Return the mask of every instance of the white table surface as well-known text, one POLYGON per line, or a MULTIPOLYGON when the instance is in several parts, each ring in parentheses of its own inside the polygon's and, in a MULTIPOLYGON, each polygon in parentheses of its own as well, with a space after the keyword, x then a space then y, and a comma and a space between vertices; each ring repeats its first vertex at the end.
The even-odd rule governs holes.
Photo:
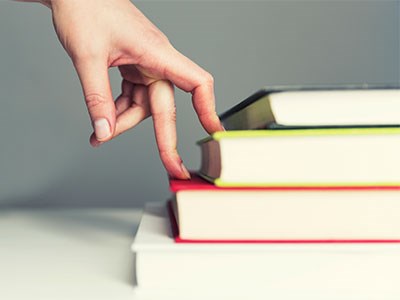
POLYGON ((340 299, 373 300, 399 300, 400 295, 396 294, 387 295, 358 293, 354 295, 339 295, 335 293, 297 294, 289 289, 275 293, 271 291, 263 293, 248 290, 238 294, 232 286, 233 295, 225 296, 225 291, 221 294, 208 290, 199 282, 198 289, 186 291, 177 296, 176 292, 160 291, 141 292, 135 289, 134 266, 134 256, 130 249, 141 215, 141 210, 130 209, 118 210, 114 209, 44 210, 0 210, 0 300, 30 299, 47 300, 84 300, 104 299, 121 300, 165 300, 170 299, 201 300, 205 299, 232 300, 244 299, 255 300, 261 299, 286 300, 336 300, 340 299))
POLYGON ((130 249, 141 214, 140 210, 129 209, 121 210, 99 209, 59 210, 8 210, 0 210, 0 299, 8 300, 21 299, 131 299, 137 299, 134 295, 134 256, 130 249))

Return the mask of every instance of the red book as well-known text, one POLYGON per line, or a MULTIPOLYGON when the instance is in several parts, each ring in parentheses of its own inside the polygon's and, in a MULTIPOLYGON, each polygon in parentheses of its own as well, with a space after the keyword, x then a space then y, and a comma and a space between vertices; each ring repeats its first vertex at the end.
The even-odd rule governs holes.
POLYGON ((398 215, 400 208, 400 187, 382 187, 376 186, 364 187, 293 187, 239 188, 235 187, 225 188, 217 187, 193 174, 191 181, 170 179, 170 187, 175 196, 169 203, 170 220, 176 243, 390 243, 400 243, 400 219, 398 215))

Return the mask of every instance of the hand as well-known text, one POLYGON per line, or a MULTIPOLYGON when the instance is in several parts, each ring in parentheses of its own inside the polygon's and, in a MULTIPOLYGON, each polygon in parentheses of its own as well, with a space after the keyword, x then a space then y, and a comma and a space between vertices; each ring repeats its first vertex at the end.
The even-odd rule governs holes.
POLYGON ((71 58, 76 69, 82 85, 85 99, 94 130, 90 140, 91 146, 98 146, 135 126, 147 117, 152 116, 157 144, 161 159, 168 173, 175 178, 185 179, 190 177, 177 151, 176 122, 176 113, 174 99, 174 85, 187 92, 191 92, 193 105, 201 123, 209 134, 223 129, 215 110, 213 80, 211 75, 173 48, 164 34, 153 24, 128 0, 44 0, 45 4, 52 9, 54 25, 60 41, 71 58), (122 93, 114 103, 107 70, 111 67, 119 67, 122 78, 122 93))

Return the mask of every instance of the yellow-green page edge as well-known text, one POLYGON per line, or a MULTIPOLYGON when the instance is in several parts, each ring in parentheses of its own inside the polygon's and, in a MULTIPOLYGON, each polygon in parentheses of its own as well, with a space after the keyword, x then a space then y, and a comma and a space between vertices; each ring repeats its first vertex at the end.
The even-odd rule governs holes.
POLYGON ((339 135, 377 135, 400 134, 400 127, 369 127, 367 128, 328 128, 306 129, 292 129, 276 130, 278 129, 270 130, 249 130, 227 131, 219 131, 206 138, 199 141, 200 144, 211 139, 218 140, 222 138, 236 138, 259 137, 268 137, 291 136, 316 136, 339 135))

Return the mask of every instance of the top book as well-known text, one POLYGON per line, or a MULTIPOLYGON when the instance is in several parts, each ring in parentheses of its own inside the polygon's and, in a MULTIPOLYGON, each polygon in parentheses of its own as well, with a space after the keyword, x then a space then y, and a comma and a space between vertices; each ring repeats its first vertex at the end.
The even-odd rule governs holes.
POLYGON ((316 87, 286 86, 267 87, 257 92, 219 116, 226 130, 246 130, 250 129, 277 128, 330 127, 384 126, 400 126, 400 86, 345 85, 347 86, 320 86, 316 87))

